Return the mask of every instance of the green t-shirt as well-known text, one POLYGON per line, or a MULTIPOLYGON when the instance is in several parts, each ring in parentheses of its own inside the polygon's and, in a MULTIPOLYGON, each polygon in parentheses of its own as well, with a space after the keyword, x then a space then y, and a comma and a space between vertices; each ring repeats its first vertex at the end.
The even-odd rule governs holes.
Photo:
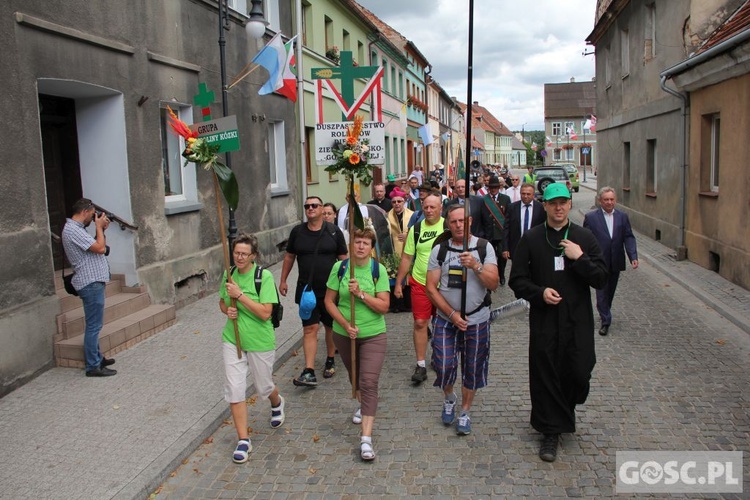
POLYGON ((404 252, 410 255, 414 255, 415 260, 411 274, 415 281, 422 285, 426 285, 426 277, 430 253, 432 249, 434 240, 444 231, 444 219, 441 217, 438 222, 432 225, 428 225, 426 220, 421 221, 420 227, 419 238, 415 249, 414 231, 418 224, 416 224, 410 228, 406 241, 404 252))
MULTIPOLYGON (((267 321, 262 321, 237 300, 238 316, 238 326, 242 350, 250 352, 265 352, 275 350, 275 333, 270 317, 267 321)), ((271 304, 278 303, 273 275, 270 271, 263 269, 262 274, 260 298, 257 293, 254 280, 255 271, 257 264, 254 263, 250 270, 243 274, 236 270, 232 274, 233 281, 241 288, 244 295, 254 301, 264 304, 271 304)), ((223 341, 235 345, 235 338, 233 321, 228 318, 223 331, 223 341)), ((219 292, 220 297, 228 307, 231 302, 226 290, 226 271, 223 276, 219 292)))
MULTIPOLYGON (((359 329, 358 338, 369 338, 385 332, 386 328, 385 316, 373 311, 356 296, 355 301, 355 323, 359 329)), ((359 284, 360 289, 369 295, 374 296, 380 292, 389 292, 390 288, 387 270, 382 264, 378 263, 380 275, 376 284, 372 275, 372 265, 369 259, 365 266, 354 266, 354 275, 359 284)), ((351 317, 350 294, 348 287, 349 271, 348 265, 344 276, 339 282, 338 273, 343 261, 338 261, 333 267, 326 284, 327 288, 337 291, 339 295, 338 304, 338 309, 347 320, 351 317)), ((334 321, 333 326, 333 331, 338 334, 349 337, 347 333, 343 327, 334 321)))

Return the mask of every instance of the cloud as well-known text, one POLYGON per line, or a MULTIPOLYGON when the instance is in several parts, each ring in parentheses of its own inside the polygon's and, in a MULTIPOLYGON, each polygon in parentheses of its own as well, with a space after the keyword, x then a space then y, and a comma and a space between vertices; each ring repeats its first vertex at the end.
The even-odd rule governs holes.
MULTIPOLYGON (((596 0, 540 0, 534 3, 491 0, 474 0, 473 84, 472 96, 512 130, 520 129, 525 122, 525 129, 542 129, 544 120, 543 84, 566 82, 573 76, 577 81, 590 80, 595 74, 594 57, 582 57, 586 37, 593 30, 596 0)), ((468 2, 452 0, 357 0, 416 45, 432 65, 432 75, 449 94, 464 102, 467 96, 468 54, 468 2)))

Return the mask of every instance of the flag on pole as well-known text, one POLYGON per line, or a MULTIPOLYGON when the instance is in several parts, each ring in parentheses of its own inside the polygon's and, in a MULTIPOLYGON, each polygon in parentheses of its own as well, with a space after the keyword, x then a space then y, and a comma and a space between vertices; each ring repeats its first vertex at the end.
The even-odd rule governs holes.
POLYGON ((546 141, 547 141, 546 145, 549 147, 550 147, 554 144, 553 143, 552 139, 548 136, 546 136, 546 141))
POLYGON ((590 127, 589 127, 592 132, 596 132, 596 124, 597 120, 596 116, 592 114, 590 120, 591 124, 590 127))
POLYGON ((425 146, 432 144, 434 140, 430 132, 428 124, 425 124, 417 130, 422 141, 425 146))
POLYGON ((532 142, 531 148, 533 151, 537 151, 537 144, 534 142, 532 142))
POLYGON ((279 33, 271 39, 267 45, 263 47, 253 59, 252 62, 265 68, 269 73, 269 80, 263 85, 259 91, 259 95, 264 95, 275 92, 285 96, 291 100, 296 101, 296 85, 294 71, 295 62, 294 55, 293 46, 296 36, 291 39, 285 45, 279 33))
POLYGON ((569 126, 566 131, 567 135, 569 135, 570 139, 575 140, 577 139, 577 135, 573 126, 569 126))

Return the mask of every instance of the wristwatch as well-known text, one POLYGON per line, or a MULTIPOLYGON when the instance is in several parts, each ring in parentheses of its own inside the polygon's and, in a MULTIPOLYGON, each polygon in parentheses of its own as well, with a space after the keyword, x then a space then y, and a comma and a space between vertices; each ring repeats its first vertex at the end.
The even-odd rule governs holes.
POLYGON ((483 271, 483 266, 480 264, 479 264, 475 271, 477 275, 478 274, 481 274, 483 271))
POLYGON ((360 300, 364 301, 365 299, 365 294, 366 293, 362 292, 361 293, 359 296, 360 300))

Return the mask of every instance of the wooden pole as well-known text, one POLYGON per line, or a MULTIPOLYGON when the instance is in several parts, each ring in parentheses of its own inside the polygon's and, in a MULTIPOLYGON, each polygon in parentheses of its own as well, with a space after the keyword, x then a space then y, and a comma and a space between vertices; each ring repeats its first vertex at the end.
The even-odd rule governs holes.
MULTIPOLYGON (((468 250, 469 240, 469 227, 471 187, 471 153, 473 149, 471 127, 473 116, 472 87, 473 75, 473 12, 474 0, 469 0, 468 65, 467 88, 467 97, 466 140, 467 144, 465 154, 466 158, 465 175, 466 190, 464 208, 465 212, 463 244, 463 251, 468 250)), ((467 281, 467 269, 463 267, 462 274, 462 280, 460 308, 460 313, 462 318, 466 319, 467 281)))
MULTIPOLYGON (((221 230, 220 238, 222 242, 224 262, 224 265, 228 282, 233 283, 230 270, 229 249, 227 239, 223 234, 224 222, 221 201, 222 195, 219 184, 217 174, 212 170, 213 175, 219 222, 220 232, 221 230)), ((238 359, 242 359, 242 351, 237 319, 238 318, 232 318, 233 323, 236 343, 236 346, 238 359)), ((231 307, 236 308, 236 299, 230 297, 230 303, 231 307)))
MULTIPOLYGON (((351 176, 349 190, 349 222, 348 226, 349 234, 349 280, 354 279, 354 262, 353 258, 354 254, 354 210, 359 210, 354 194, 354 176, 351 176)), ((356 390, 357 378, 357 367, 356 344, 356 339, 350 339, 351 347, 351 374, 352 396, 356 400, 357 388, 356 390)), ((350 293, 350 325, 355 326, 355 296, 350 293)))

